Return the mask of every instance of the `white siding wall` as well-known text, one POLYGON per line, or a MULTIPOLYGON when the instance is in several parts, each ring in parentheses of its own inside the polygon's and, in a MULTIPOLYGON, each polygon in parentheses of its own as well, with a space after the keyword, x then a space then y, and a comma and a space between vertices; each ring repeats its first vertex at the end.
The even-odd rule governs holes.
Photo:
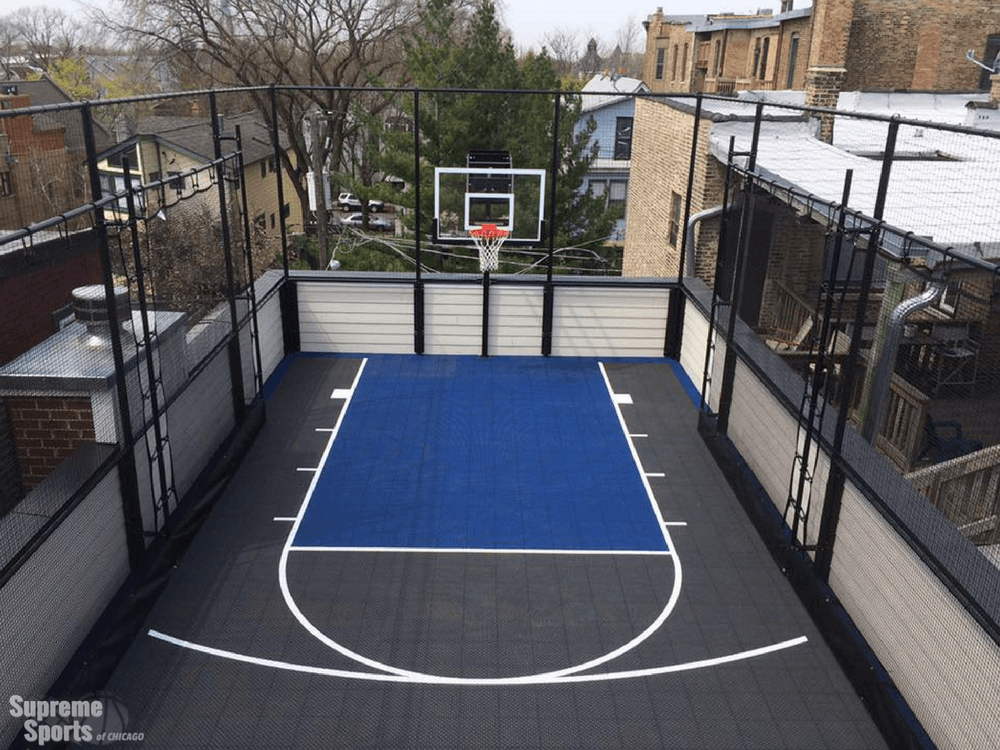
POLYGON ((491 286, 490 294, 489 353, 499 355, 540 355, 542 340, 543 288, 535 286, 529 287, 491 286))
POLYGON ((990 750, 1000 747, 1000 724, 995 720, 1000 704, 1000 650, 934 575, 853 485, 846 485, 831 572, 831 586, 937 746, 943 750, 990 750))
POLYGON ((297 283, 301 350, 307 352, 412 353, 414 346, 413 293, 412 285, 404 284, 354 283, 328 284, 301 282, 297 283))
POLYGON ((562 356, 620 356, 659 357, 663 355, 669 295, 669 289, 620 288, 622 289, 596 288, 571 289, 558 287, 555 291, 552 354, 562 356))
POLYGON ((425 353, 430 354, 480 354, 482 347, 482 288, 477 285, 428 284, 425 288, 424 304, 425 338, 425 353))
MULTIPOLYGON (((0 651, 0 689, 4 702, 13 694, 32 699, 41 699, 77 649, 98 617, 124 582, 129 570, 122 506, 116 471, 112 470, 0 590, 0 622, 3 626, 3 647, 0 651)), ((22 726, 5 710, 0 712, 0 746, 7 746, 22 726)))

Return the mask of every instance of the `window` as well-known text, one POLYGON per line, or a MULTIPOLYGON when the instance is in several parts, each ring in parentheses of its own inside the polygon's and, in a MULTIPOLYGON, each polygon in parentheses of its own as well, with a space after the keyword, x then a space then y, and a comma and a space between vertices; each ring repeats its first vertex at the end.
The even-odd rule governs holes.
POLYGON ((624 204, 627 196, 628 181, 624 180, 611 180, 608 185, 608 205, 611 206, 624 204))
POLYGON ((683 53, 681 73, 681 79, 685 81, 687 77, 688 65, 688 48, 689 44, 685 43, 683 49, 683 53))
POLYGON ((675 247, 679 247, 680 229, 682 214, 682 200, 680 195, 676 192, 672 192, 671 197, 671 202, 669 232, 669 243, 675 247))
POLYGON ((763 41, 760 64, 759 78, 762 80, 767 80, 767 70, 769 47, 770 40, 769 37, 765 37, 763 41))
POLYGON ((657 51, 655 74, 655 80, 663 80, 664 68, 665 49, 660 47, 657 51))
POLYGON ((752 69, 751 74, 751 78, 757 78, 761 52, 761 40, 757 38, 754 51, 752 69))
POLYGON ((629 160, 631 157, 631 152, 633 125, 633 117, 618 117, 616 120, 616 125, 614 147, 614 160, 629 160))
POLYGON ((10 172, 0 172, 0 197, 8 197, 14 195, 12 176, 10 172))
POLYGON ((677 80, 677 69, 679 49, 678 45, 674 45, 672 63, 672 73, 671 80, 677 80))
POLYGON ((266 159, 262 159, 260 163, 260 169, 261 175, 260 175, 262 179, 266 178, 267 174, 268 163, 266 159))
POLYGON ((720 75, 721 69, 721 55, 722 49, 721 44, 721 40, 716 40, 714 47, 714 55, 713 74, 716 78, 720 75))
POLYGON ((270 227, 272 230, 275 229, 276 225, 276 218, 274 213, 272 212, 269 216, 270 223, 270 227))
POLYGON ((961 287, 961 281, 957 282, 949 282, 943 293, 937 298, 935 306, 942 312, 954 318, 960 297, 961 287))
POLYGON ((794 78, 796 70, 797 57, 799 45, 799 33, 793 33, 791 37, 788 61, 788 70, 786 79, 785 88, 790 89, 794 87, 794 78))

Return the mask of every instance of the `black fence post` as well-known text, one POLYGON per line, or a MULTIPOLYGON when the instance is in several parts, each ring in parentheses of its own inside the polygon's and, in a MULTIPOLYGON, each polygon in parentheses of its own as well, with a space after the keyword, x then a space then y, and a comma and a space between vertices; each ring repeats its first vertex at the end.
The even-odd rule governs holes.
POLYGON ((542 351, 542 356, 551 356, 554 320, 554 291, 553 274, 556 225, 557 183, 560 160, 560 128, 561 94, 557 93, 554 98, 553 140, 549 210, 549 216, 545 226, 548 236, 548 250, 546 268, 546 279, 543 290, 542 351))
POLYGON ((736 363, 736 353, 734 343, 736 325, 745 279, 746 257, 749 253, 756 197, 752 176, 756 166, 756 157, 763 111, 763 102, 757 104, 752 141, 743 188, 742 212, 733 287, 730 303, 729 317, 726 336, 726 350, 724 359, 723 378, 720 390, 720 402, 718 416, 718 429, 723 433, 728 432, 728 424, 732 403, 736 363))
POLYGON ((861 288, 854 319, 854 328, 847 359, 844 365, 845 378, 843 383, 841 402, 831 452, 831 463, 818 534, 815 564, 817 575, 824 581, 829 581, 846 478, 842 448, 846 427, 852 408, 866 311, 878 248, 881 239, 884 210, 900 118, 894 117, 890 122, 873 217, 877 221, 870 232, 861 283, 861 288))
POLYGON ((236 423, 241 423, 245 416, 246 410, 239 331, 239 317, 236 300, 236 288, 232 255, 232 244, 228 213, 225 166, 222 156, 222 135, 216 95, 213 90, 209 95, 214 152, 216 163, 216 175, 218 187, 220 216, 220 226, 226 270, 227 293, 231 323, 231 329, 228 347, 233 406, 236 423))
POLYGON ((235 131, 237 150, 237 162, 239 175, 240 199, 242 206, 244 241, 244 248, 247 276, 247 299, 252 327, 252 338, 255 372, 255 392, 257 398, 263 398, 263 368, 260 344, 260 334, 255 285, 256 280, 253 259, 253 237, 250 223, 249 206, 246 188, 244 150, 241 129, 237 124, 235 131))
POLYGON ((101 262, 115 375, 119 429, 119 446, 120 456, 117 462, 118 475, 121 489, 126 541, 130 566, 135 571, 144 570, 147 561, 135 459, 135 443, 130 411, 121 334, 121 324, 115 299, 115 291, 107 228, 104 216, 104 204, 101 200, 103 194, 97 162, 97 154, 91 103, 84 103, 81 115, 91 194, 94 205, 94 222, 101 262))
POLYGON ((413 93, 414 121, 414 176, 415 234, 415 274, 413 303, 414 307, 414 353, 424 355, 425 349, 424 285, 422 278, 421 256, 422 228, 421 194, 420 99, 419 90, 415 89, 413 93))
POLYGON ((689 163, 688 176, 683 223, 681 230, 681 241, 678 270, 679 288, 672 289, 669 298, 668 314, 664 345, 664 356, 679 360, 683 335, 684 312, 685 308, 684 279, 687 253, 693 253, 693 248, 689 248, 687 227, 690 220, 693 189, 698 151, 703 95, 698 93, 696 99, 689 163))

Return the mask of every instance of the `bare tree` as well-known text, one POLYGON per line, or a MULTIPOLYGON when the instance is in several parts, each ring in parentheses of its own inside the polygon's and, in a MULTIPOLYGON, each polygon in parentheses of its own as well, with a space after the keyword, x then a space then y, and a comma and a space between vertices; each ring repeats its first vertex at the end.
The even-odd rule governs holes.
POLYGON ((556 74, 562 77, 575 75, 580 61, 580 43, 578 33, 564 29, 558 29, 543 36, 543 42, 550 54, 556 74))
POLYGON ((3 25, 8 26, 12 35, 29 61, 44 71, 48 71, 53 63, 59 60, 74 56, 89 40, 88 27, 78 19, 68 15, 61 10, 45 6, 19 8, 3 19, 3 25))
MULTIPOLYGON (((154 43, 175 62, 194 72, 203 84, 259 87, 251 93, 258 109, 268 122, 272 113, 268 86, 291 87, 280 91, 276 98, 280 126, 287 136, 294 159, 283 153, 284 167, 293 175, 310 163, 309 147, 302 134, 302 123, 308 111, 324 112, 328 137, 326 144, 331 169, 338 172, 345 163, 345 142, 358 124, 350 112, 360 95, 344 88, 400 82, 406 76, 400 35, 418 22, 416 0, 190 0, 122 0, 126 13, 105 16, 104 22, 121 34, 154 43)), ((368 112, 389 106, 390 96, 366 98, 368 112)), ((303 180, 296 180, 295 187, 304 211, 308 211, 308 190, 303 180)))

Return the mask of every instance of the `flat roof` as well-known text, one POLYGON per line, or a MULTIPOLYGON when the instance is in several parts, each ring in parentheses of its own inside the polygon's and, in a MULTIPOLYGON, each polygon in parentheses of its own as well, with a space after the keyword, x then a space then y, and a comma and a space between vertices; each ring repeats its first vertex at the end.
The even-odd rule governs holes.
MULTIPOLYGON (((854 171, 849 207, 870 216, 874 210, 889 122, 849 117, 852 113, 877 115, 884 118, 897 116, 915 123, 900 126, 883 219, 890 225, 972 257, 990 259, 1000 257, 1000 201, 997 197, 996 176, 1000 171, 1000 134, 982 130, 982 136, 933 128, 933 124, 953 126, 964 124, 968 102, 985 102, 987 94, 882 93, 848 92, 841 94, 838 109, 846 115, 836 118, 832 145, 818 138, 818 119, 804 120, 793 110, 766 109, 758 143, 757 166, 761 172, 822 202, 840 204, 846 171, 854 171)), ((711 152, 722 161, 726 161, 731 137, 736 139, 736 152, 749 150, 752 142, 754 112, 758 101, 795 105, 804 102, 804 92, 749 92, 734 100, 705 100, 702 110, 718 119, 711 128, 711 152)))

